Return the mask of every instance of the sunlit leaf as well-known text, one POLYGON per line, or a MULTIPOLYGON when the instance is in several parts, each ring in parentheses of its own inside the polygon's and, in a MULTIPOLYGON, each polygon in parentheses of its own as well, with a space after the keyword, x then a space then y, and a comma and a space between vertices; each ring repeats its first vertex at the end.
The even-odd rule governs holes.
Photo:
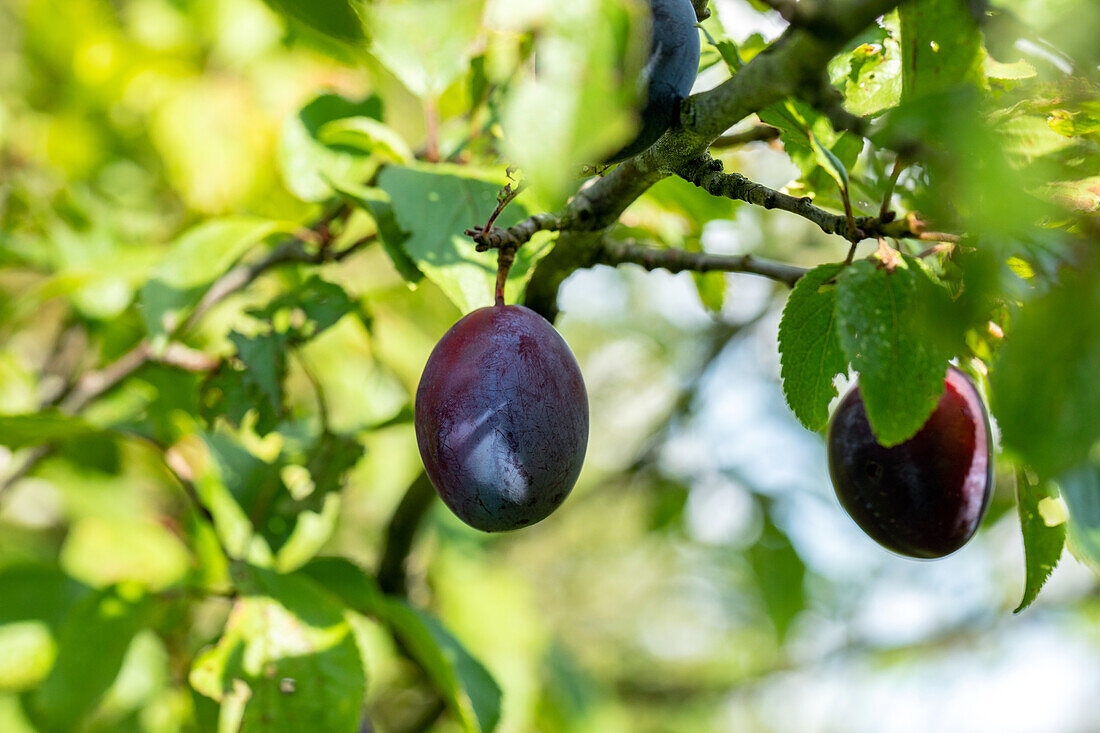
POLYGON ((473 43, 480 31, 480 20, 485 0, 394 0, 384 3, 372 3, 365 8, 372 36, 371 51, 415 94, 423 98, 437 97, 465 71, 474 49, 473 43))
POLYGON ((182 580, 191 566, 191 559, 186 549, 175 535, 162 525, 151 522, 117 518, 85 517, 72 526, 61 550, 61 564, 71 576, 93 587, 102 587, 126 581, 136 582, 152 590, 159 590, 182 580))
POLYGON ((337 558, 319 558, 302 570, 322 584, 330 592, 336 594, 354 610, 377 618, 389 627, 394 636, 402 642, 427 673, 435 686, 468 733, 488 733, 495 729, 501 714, 501 690, 490 674, 435 618, 400 599, 382 596, 374 579, 348 561, 337 558))
POLYGON ((259 218, 236 217, 221 219, 212 219, 186 231, 173 242, 141 291, 141 313, 148 332, 152 335, 171 333, 182 321, 190 308, 198 302, 205 289, 252 248, 273 234, 291 229, 287 224, 259 218))
POLYGON ((273 9, 326 35, 348 43, 356 43, 364 41, 365 37, 359 17, 353 6, 354 0, 313 0, 304 3, 293 0, 264 0, 273 9))
POLYGON ((321 139, 321 130, 328 124, 348 118, 382 120, 382 103, 379 97, 371 96, 361 101, 353 101, 335 94, 323 94, 312 100, 284 123, 278 158, 279 167, 287 187, 293 194, 306 201, 321 201, 333 195, 332 183, 363 183, 376 169, 379 163, 371 154, 360 149, 339 144, 329 144, 321 139))
POLYGON ((191 667, 190 682, 198 692, 220 702, 231 709, 228 716, 237 719, 241 733, 311 730, 356 733, 362 714, 365 680, 364 666, 356 642, 338 602, 308 578, 297 574, 285 575, 252 567, 241 567, 237 574, 241 592, 217 645, 199 654, 191 667))
POLYGON ((971 14, 964 0, 911 0, 899 6, 902 54, 903 58, 903 89, 905 98, 909 99, 961 84, 973 84, 980 81, 984 56, 977 21, 971 14))
POLYGON ((323 125, 318 132, 320 141, 331 146, 347 146, 356 148, 364 152, 381 156, 389 161, 404 164, 412 162, 415 156, 405 141, 396 131, 371 117, 359 116, 334 120, 323 125))
POLYGON ((779 345, 784 393, 788 404, 798 419, 810 430, 820 431, 828 421, 828 404, 837 394, 833 381, 834 377, 847 371, 848 361, 839 343, 836 309, 836 284, 826 284, 840 272, 841 265, 822 265, 803 276, 796 285, 788 298, 779 327, 779 345))
MULTIPOLYGON (((429 169, 388 167, 379 175, 379 185, 390 197, 396 228, 409 234, 399 244, 425 275, 439 286, 463 313, 492 304, 497 267, 495 251, 476 253, 474 243, 463 231, 485 222, 496 207, 501 185, 472 176, 471 172, 455 168, 429 169)), ((546 251, 547 238, 538 237, 519 249, 508 279, 505 296, 511 303, 517 299, 530 276, 533 265, 546 251)), ((496 226, 508 227, 523 219, 527 212, 521 204, 513 202, 496 221, 496 226)))
POLYGON ((123 658, 133 638, 146 622, 150 611, 149 601, 115 589, 106 589, 84 599, 71 609, 59 631, 57 639, 57 659, 47 678, 33 693, 30 699, 30 709, 37 727, 47 733, 65 733, 77 729, 79 722, 92 710, 112 684, 122 666, 123 658))
POLYGON ((1051 516, 1052 510, 1046 508, 1053 502, 1058 502, 1059 492, 1050 482, 1033 482, 1022 469, 1017 473, 1017 502, 1024 542, 1026 573, 1024 592, 1020 602, 1014 612, 1018 613, 1027 608, 1038 596, 1040 591, 1061 557, 1066 537, 1065 517, 1051 516))
POLYGON ((334 184, 340 194, 369 213, 375 221, 384 248, 395 268, 410 285, 417 283, 425 277, 403 247, 410 235, 399 227, 396 221, 390 196, 382 189, 350 184, 340 185, 334 184))

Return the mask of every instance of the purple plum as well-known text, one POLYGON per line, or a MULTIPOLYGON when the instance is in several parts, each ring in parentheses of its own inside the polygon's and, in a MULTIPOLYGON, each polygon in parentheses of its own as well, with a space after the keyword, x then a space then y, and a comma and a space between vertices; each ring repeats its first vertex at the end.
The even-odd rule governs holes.
POLYGON ((894 553, 919 558, 940 558, 960 549, 975 534, 988 506, 993 486, 993 451, 988 414, 978 390, 963 372, 950 366, 945 377, 944 392, 928 420, 911 439, 888 448, 879 444, 872 432, 858 385, 852 388, 840 402, 830 422, 827 439, 829 469, 837 497, 852 519, 873 539, 894 553))
POLYGON ((587 447, 589 420, 587 395, 578 364, 567 344, 548 321, 524 305, 496 305, 478 309, 459 320, 442 338, 429 356, 418 387, 415 405, 415 426, 419 448, 429 478, 446 505, 462 520, 473 527, 487 532, 513 530, 534 524, 552 513, 571 491, 579 475, 587 447))
POLYGON ((698 73, 701 49, 696 13, 690 0, 649 0, 652 22, 650 52, 640 80, 645 86, 644 103, 639 112, 640 127, 634 139, 606 158, 605 163, 619 162, 635 155, 648 148, 676 122, 681 101, 689 95, 698 73))

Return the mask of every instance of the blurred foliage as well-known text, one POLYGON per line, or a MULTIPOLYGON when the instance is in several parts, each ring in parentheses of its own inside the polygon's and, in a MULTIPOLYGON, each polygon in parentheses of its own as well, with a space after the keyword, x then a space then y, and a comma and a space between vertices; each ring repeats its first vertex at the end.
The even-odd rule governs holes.
MULTIPOLYGON (((411 400, 430 348, 461 314, 490 302, 496 258, 476 251, 464 231, 487 220, 516 163, 529 186, 496 222, 505 226, 558 205, 582 184, 581 169, 632 137, 634 95, 647 51, 643 5, 629 0, 323 0, 0 0, 0 473, 13 478, 0 486, 0 731, 530 731, 883 730, 839 714, 819 728, 800 724, 783 681, 800 672, 859 691, 860 671, 822 675, 850 658, 888 678, 943 652, 1056 619, 1069 640, 1095 652, 1095 578, 1063 559, 1064 584, 1035 599, 1066 545, 1083 561, 1100 566, 1100 226, 1100 6, 1088 0, 909 1, 851 42, 824 70, 848 111, 870 121, 870 142, 834 129, 829 116, 794 98, 759 112, 780 139, 716 152, 729 167, 834 211, 918 213, 923 226, 964 235, 947 251, 905 239, 843 268, 847 245, 793 216, 712 197, 676 177, 659 182, 629 207, 612 233, 693 251, 758 255, 816 268, 788 295, 764 280, 711 273, 669 277, 628 267, 579 271, 564 287, 561 329, 584 367, 594 423, 588 461, 575 493, 552 519, 518 534, 482 536, 410 491, 422 471, 411 423, 411 400), (817 432, 824 427, 840 374, 859 372, 873 426, 887 443, 911 436, 935 404, 949 358, 982 376, 1006 449, 985 531, 940 571, 887 556, 856 532, 829 494, 817 432), (374 576, 396 546, 397 517, 421 528, 406 559, 407 593, 383 592, 374 576), (136 354, 142 363, 86 405, 78 397, 136 354), (1036 604, 1011 630, 992 622, 1019 604, 1036 604)), ((770 45, 780 21, 761 5, 721 0, 708 21, 699 89, 719 84, 770 45)), ((515 302, 556 237, 543 232, 520 250, 505 292, 515 302)), ((1078 729, 1087 730, 1098 725, 1090 696, 1078 729)))

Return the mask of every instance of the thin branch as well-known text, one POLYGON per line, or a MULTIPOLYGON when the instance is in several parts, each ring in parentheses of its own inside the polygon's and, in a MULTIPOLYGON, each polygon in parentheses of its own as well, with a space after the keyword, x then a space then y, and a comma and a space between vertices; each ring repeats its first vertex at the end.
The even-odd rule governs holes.
POLYGON ((559 230, 565 228, 561 217, 552 213, 540 213, 530 217, 509 228, 490 227, 486 229, 480 226, 467 229, 464 233, 475 240, 477 251, 482 252, 492 249, 511 248, 515 249, 521 246, 531 239, 538 231, 551 230, 559 230))
POLYGON ((172 342, 164 349, 163 353, 152 355, 150 361, 174 367, 185 371, 197 373, 206 373, 214 370, 220 365, 220 360, 199 350, 193 349, 179 342, 172 342))
POLYGON ((779 129, 766 124, 758 124, 742 132, 722 135, 711 144, 711 149, 715 149, 735 147, 754 142, 767 142, 777 139, 780 134, 779 129))
POLYGON ((598 260, 600 264, 615 265, 629 263, 640 265, 647 270, 664 269, 674 273, 684 271, 706 272, 713 271, 745 273, 759 275, 792 286, 808 271, 804 268, 754 257, 750 255, 727 255, 697 252, 674 248, 661 248, 638 244, 631 241, 606 242, 598 260))
POLYGON ((898 180, 906 165, 904 156, 898 155, 895 160, 880 208, 879 215, 879 219, 885 219, 891 210, 890 206, 895 188, 898 180))
POLYGON ((652 146, 577 192, 566 206, 554 215, 562 232, 551 251, 537 264, 525 292, 525 304, 552 320, 556 315, 557 291, 567 276, 577 268, 588 266, 602 245, 602 230, 615 223, 623 211, 651 186, 706 153, 712 142, 742 119, 788 97, 820 84, 821 71, 833 56, 877 18, 897 6, 898 0, 834 0, 814 3, 821 9, 820 23, 791 27, 763 53, 757 55, 728 80, 709 90, 691 96, 681 104, 678 122, 652 146))
MULTIPOLYGON (((210 286, 183 322, 169 331, 177 337, 188 332, 215 306, 229 296, 245 288, 261 275, 278 266, 295 263, 310 264, 321 264, 328 261, 340 261, 375 239, 378 235, 372 234, 335 253, 324 246, 312 252, 300 238, 290 239, 278 245, 263 257, 253 262, 239 264, 224 274, 210 286)), ((327 233, 331 222, 349 211, 346 207, 340 207, 316 222, 310 231, 322 229, 327 233)))
POLYGON ((100 369, 88 372, 78 379, 75 387, 60 403, 59 407, 63 412, 76 413, 124 379, 134 373, 148 362, 153 354, 149 340, 143 340, 114 361, 100 369))
MULTIPOLYGON (((794 197, 752 181, 738 173, 724 173, 720 161, 704 156, 681 167, 678 174, 686 180, 714 195, 747 202, 768 209, 780 209, 800 216, 814 223, 827 234, 848 236, 848 221, 846 216, 832 213, 813 205, 809 197, 794 197)), ((855 234, 861 239, 867 237, 864 227, 870 223, 866 217, 859 217, 855 222, 858 230, 855 234)))
POLYGON ((19 466, 7 474, 0 483, 0 497, 12 486, 21 479, 36 465, 53 451, 53 447, 46 445, 39 445, 28 450, 19 466))
MULTIPOLYGON (((99 369, 87 372, 78 379, 74 387, 56 404, 63 413, 75 414, 147 364, 153 362, 165 363, 191 371, 206 371, 217 366, 210 357, 173 341, 162 350, 155 349, 151 341, 145 338, 120 357, 99 369)), ((279 245, 260 260, 234 267, 213 283, 186 319, 172 330, 172 336, 179 336, 191 328, 218 303, 230 295, 244 288, 265 272, 283 264, 294 263, 318 264, 341 261, 375 240, 377 235, 373 234, 359 240, 336 252, 325 246, 312 253, 300 239, 293 239, 279 245)), ((23 463, 0 482, 0 496, 53 450, 50 446, 38 446, 29 452, 23 463)), ((311 231, 321 232, 326 244, 331 241, 330 222, 346 214, 348 207, 340 206, 315 223, 311 231)))
POLYGON ((708 6, 710 0, 691 0, 696 14, 697 19, 700 23, 710 17, 711 12, 708 6))
POLYGON ((721 162, 706 155, 682 165, 677 172, 681 177, 714 195, 743 201, 769 209, 778 209, 793 213, 814 223, 825 233, 838 235, 855 242, 877 237, 955 242, 959 241, 958 235, 926 231, 924 222, 913 213, 899 220, 889 211, 884 218, 865 216, 853 217, 854 231, 850 231, 849 218, 843 214, 835 214, 814 205, 809 197, 794 197, 750 180, 736 172, 724 173, 721 162))

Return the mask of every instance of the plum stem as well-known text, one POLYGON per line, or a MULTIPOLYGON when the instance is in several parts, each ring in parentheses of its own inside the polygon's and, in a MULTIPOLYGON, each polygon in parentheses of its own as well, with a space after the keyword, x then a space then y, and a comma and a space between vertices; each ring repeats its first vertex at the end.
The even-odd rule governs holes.
POLYGON ((504 299, 504 289, 508 275, 515 258, 516 251, 514 247, 503 247, 498 250, 498 267, 495 288, 495 305, 502 306, 505 304, 504 299))

